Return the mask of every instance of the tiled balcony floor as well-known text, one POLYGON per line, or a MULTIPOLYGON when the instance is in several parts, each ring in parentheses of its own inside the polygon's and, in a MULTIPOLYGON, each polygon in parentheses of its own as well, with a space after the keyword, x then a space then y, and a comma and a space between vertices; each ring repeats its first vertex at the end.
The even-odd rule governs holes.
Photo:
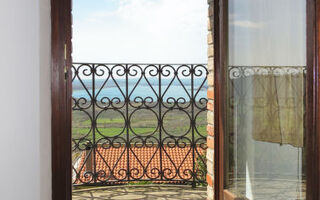
POLYGON ((136 186, 132 185, 127 186, 113 186, 88 189, 76 190, 73 191, 73 200, 124 200, 122 199, 129 200, 190 200, 206 200, 206 187, 198 187, 192 190, 191 186, 184 186, 158 185, 154 186, 144 185, 138 185, 136 186))

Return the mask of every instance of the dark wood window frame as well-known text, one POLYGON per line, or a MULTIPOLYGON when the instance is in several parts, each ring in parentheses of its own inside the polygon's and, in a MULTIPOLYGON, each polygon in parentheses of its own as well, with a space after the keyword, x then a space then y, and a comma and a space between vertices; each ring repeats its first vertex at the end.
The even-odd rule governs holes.
MULTIPOLYGON (((71 163, 71 78, 70 67, 72 62, 71 55, 71 0, 51 0, 52 45, 51 62, 52 123, 52 200, 72 200, 72 186, 71 177, 72 174, 71 163)), ((320 138, 320 119, 319 62, 320 33, 319 29, 320 25, 320 0, 307 0, 308 4, 308 20, 307 25, 308 29, 307 42, 307 62, 309 73, 308 72, 307 89, 309 94, 307 101, 307 126, 309 135, 307 139, 307 163, 308 167, 307 174, 307 199, 310 200, 320 199, 320 138)), ((224 73, 220 66, 225 66, 227 48, 223 44, 227 41, 226 34, 227 0, 215 0, 213 25, 215 32, 214 36, 215 68, 214 78, 215 82, 215 157, 215 199, 219 200, 223 199, 223 139, 222 119, 223 101, 224 92, 222 89, 224 73)))
MULTIPOLYGON (((319 82, 320 64, 318 60, 319 59, 320 37, 320 0, 307 0, 307 84, 307 90, 306 111, 307 115, 306 119, 307 133, 307 196, 307 200, 311 200, 320 199, 320 95, 319 82)), ((228 0, 214 0, 214 19, 213 23, 214 31, 214 42, 215 72, 214 76, 215 84, 215 103, 214 107, 215 115, 214 121, 215 127, 215 180, 215 200, 221 200, 229 197, 224 197, 223 176, 224 173, 223 168, 223 146, 224 142, 223 133, 224 116, 223 116, 225 91, 223 90, 225 73, 223 69, 227 64, 227 58, 228 16, 228 0)))

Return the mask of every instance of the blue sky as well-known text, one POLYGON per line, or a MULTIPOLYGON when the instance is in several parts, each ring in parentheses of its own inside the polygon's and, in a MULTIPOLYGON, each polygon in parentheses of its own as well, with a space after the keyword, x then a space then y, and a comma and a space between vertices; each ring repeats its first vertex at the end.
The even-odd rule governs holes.
MULTIPOLYGON (((73 0, 73 60, 81 62, 136 62, 187 63, 205 63, 207 59, 207 0, 201 0, 81 0, 73 0)), ((230 19, 229 26, 229 56, 230 65, 305 65, 305 46, 306 34, 305 19, 305 0, 229 0, 230 19)))
POLYGON ((73 16, 75 20, 83 20, 88 17, 93 13, 95 12, 106 11, 111 11, 115 10, 119 7, 120 1, 116 0, 94 0, 90 1, 86 0, 74 0, 73 3, 73 16))
POLYGON ((80 62, 158 62, 165 63, 205 63, 207 59, 207 0, 94 0, 90 1, 86 0, 73 0, 73 60, 80 62))

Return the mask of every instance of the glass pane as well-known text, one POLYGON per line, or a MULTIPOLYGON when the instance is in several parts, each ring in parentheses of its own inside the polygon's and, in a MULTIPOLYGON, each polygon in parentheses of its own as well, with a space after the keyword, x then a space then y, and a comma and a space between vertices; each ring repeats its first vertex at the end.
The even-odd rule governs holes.
POLYGON ((225 188, 238 197, 251 200, 256 199, 305 199, 305 172, 306 168, 305 133, 304 119, 305 115, 305 85, 306 63, 306 0, 229 0, 229 63, 227 67, 226 88, 227 92, 225 130, 225 183, 225 188))

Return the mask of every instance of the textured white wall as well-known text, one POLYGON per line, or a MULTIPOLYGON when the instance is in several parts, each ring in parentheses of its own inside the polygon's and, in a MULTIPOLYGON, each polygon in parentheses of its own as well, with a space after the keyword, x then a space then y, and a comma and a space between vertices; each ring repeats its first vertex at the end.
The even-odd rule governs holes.
POLYGON ((51 114, 50 97, 50 7, 50 0, 0 0, 0 25, 1 29, 0 34, 0 139, 0 199, 17 200, 47 200, 51 199, 51 150, 50 140, 51 136, 50 129, 51 114))

